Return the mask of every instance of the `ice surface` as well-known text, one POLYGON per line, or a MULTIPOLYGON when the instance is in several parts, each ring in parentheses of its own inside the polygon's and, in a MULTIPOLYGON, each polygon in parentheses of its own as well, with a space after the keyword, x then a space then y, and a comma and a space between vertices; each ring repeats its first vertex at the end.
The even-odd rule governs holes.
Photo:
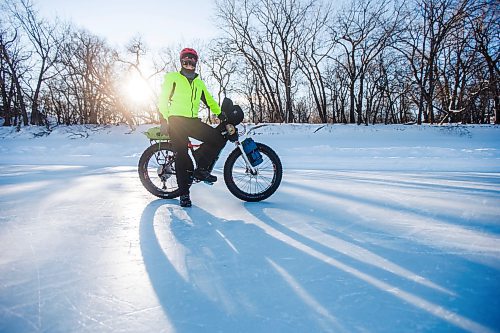
POLYGON ((228 144, 215 168, 220 181, 212 186, 197 184, 192 189, 193 208, 181 209, 176 200, 159 200, 148 193, 139 182, 136 166, 141 153, 148 145, 143 126, 132 132, 126 127, 58 127, 48 136, 37 135, 42 129, 0 130, 0 332, 500 332, 500 128, 492 126, 422 126, 268 125, 253 129, 248 126, 254 140, 272 146, 281 157, 285 171, 281 187, 272 197, 261 203, 244 203, 231 195, 222 181, 222 162, 233 147, 228 144))

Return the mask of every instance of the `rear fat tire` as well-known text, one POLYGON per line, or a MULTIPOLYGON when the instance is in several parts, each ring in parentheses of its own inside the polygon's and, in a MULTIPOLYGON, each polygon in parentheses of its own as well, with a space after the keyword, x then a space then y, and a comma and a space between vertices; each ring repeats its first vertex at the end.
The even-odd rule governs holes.
MULTIPOLYGON (((237 185, 233 175, 235 164, 239 158, 239 165, 243 159, 241 156, 241 151, 238 147, 232 151, 228 157, 224 165, 224 179, 227 187, 233 195, 242 200, 249 202, 257 202, 266 199, 276 191, 281 183, 283 170, 281 162, 277 154, 268 146, 264 144, 256 142, 257 147, 260 153, 263 155, 264 161, 261 165, 256 166, 256 169, 269 167, 269 171, 274 170, 270 184, 271 185, 264 190, 257 193, 250 193, 241 188, 237 185)), ((248 174, 247 181, 251 182, 251 178, 248 174)), ((241 173, 240 177, 245 174, 241 173)))
MULTIPOLYGON (((178 188, 171 190, 165 190, 158 187, 152 182, 150 176, 148 172, 148 166, 149 162, 152 158, 156 158, 153 156, 160 151, 168 151, 172 152, 172 145, 168 142, 161 142, 160 144, 156 143, 147 148, 143 153, 140 158, 138 166, 138 171, 141 182, 146 189, 152 194, 160 198, 167 199, 177 198, 180 194, 178 188)), ((176 177, 175 174, 170 177, 176 177)))

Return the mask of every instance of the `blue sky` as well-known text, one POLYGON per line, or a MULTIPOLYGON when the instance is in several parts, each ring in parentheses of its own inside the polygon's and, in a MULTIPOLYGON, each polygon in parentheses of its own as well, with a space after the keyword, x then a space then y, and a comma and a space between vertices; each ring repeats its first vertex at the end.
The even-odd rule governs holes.
POLYGON ((215 5, 214 0, 190 0, 190 2, 166 0, 91 0, 79 1, 57 0, 35 0, 34 2, 44 17, 51 18, 58 16, 63 19, 71 21, 78 26, 84 27, 99 36, 106 38, 112 46, 122 46, 134 36, 141 35, 150 48, 160 48, 164 46, 197 40, 209 39, 217 35, 217 30, 214 23, 215 5))

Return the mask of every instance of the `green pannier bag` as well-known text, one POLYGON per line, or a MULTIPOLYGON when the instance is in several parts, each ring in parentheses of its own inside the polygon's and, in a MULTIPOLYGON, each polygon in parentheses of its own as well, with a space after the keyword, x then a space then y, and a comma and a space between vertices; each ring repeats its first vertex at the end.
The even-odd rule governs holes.
POLYGON ((169 137, 170 136, 161 134, 161 131, 159 126, 155 127, 153 127, 149 129, 145 132, 144 133, 148 139, 153 140, 162 141, 169 140, 169 137))

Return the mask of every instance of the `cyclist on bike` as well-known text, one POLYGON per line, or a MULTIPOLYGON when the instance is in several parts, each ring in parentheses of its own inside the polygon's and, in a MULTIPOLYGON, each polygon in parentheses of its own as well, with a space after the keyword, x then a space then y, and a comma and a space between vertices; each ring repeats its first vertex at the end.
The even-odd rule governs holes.
MULTIPOLYGON (((189 191, 193 178, 210 183, 217 181, 217 177, 210 174, 215 160, 225 145, 226 140, 217 129, 201 121, 198 117, 198 111, 201 100, 216 115, 220 115, 222 110, 208 91, 205 84, 195 71, 198 59, 198 53, 193 48, 185 48, 180 52, 181 72, 170 72, 165 75, 159 100, 159 109, 164 119, 168 120, 168 131, 176 156, 176 174, 180 195, 180 207, 191 207, 189 191), (195 152, 197 164, 196 171, 188 154, 188 147, 189 137, 203 142, 195 152)), ((165 128, 165 121, 161 126, 165 128)))

